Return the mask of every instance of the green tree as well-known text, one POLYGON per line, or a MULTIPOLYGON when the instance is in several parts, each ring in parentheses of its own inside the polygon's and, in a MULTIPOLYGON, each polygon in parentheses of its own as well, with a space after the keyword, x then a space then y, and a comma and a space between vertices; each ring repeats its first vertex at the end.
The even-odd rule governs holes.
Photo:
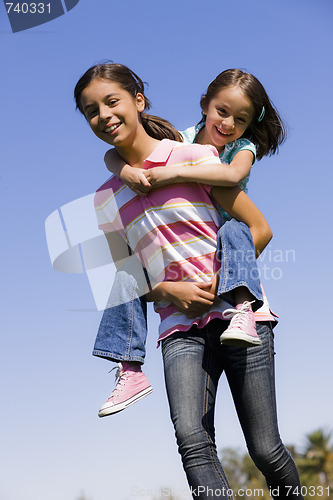
MULTIPOLYGON (((287 446, 296 463, 300 477, 301 486, 301 492, 306 500, 313 500, 313 498, 319 498, 322 500, 326 500, 333 497, 333 457, 332 432, 323 429, 319 429, 309 433, 306 437, 305 444, 302 452, 298 451, 294 445, 287 446)), ((271 499, 264 477, 256 467, 247 453, 242 453, 237 450, 230 448, 225 448, 221 450, 221 461, 229 482, 231 488, 236 494, 241 488, 244 499, 259 496, 264 500, 271 499)))
MULTIPOLYGON (((324 429, 319 429, 307 434, 303 453, 295 453, 294 456, 299 472, 302 484, 307 488, 320 486, 324 486, 324 494, 321 499, 329 498, 329 494, 333 487, 333 447, 331 442, 332 432, 324 429)), ((310 495, 305 495, 305 498, 310 498, 310 495)))

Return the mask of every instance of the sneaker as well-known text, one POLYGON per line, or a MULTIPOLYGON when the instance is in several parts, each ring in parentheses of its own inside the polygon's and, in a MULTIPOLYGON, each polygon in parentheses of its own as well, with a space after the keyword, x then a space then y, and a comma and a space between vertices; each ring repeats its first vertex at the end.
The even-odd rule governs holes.
POLYGON ((251 307, 251 302, 246 301, 242 304, 238 304, 235 309, 228 309, 224 311, 223 316, 224 319, 231 319, 229 326, 222 334, 220 337, 221 344, 225 345, 229 345, 237 347, 248 347, 254 345, 260 345, 261 341, 256 331, 255 317, 251 307))
POLYGON ((107 401, 103 405, 99 411, 98 416, 102 417, 116 413, 125 409, 129 406, 151 393, 153 390, 148 380, 142 371, 140 365, 131 365, 125 362, 118 364, 118 369, 116 373, 116 386, 107 401))

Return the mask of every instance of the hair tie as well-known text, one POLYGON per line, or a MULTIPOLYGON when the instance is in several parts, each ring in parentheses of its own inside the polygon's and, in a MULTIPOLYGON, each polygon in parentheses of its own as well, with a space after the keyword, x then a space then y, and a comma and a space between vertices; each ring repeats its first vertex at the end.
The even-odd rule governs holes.
POLYGON ((265 115, 265 108, 263 105, 261 113, 258 119, 259 124, 263 119, 265 115))

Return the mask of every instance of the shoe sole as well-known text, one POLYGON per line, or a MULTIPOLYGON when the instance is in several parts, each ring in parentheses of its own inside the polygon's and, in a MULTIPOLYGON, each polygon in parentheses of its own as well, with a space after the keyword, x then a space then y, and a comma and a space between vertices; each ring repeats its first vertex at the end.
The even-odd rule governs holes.
POLYGON ((248 347, 261 345, 261 341, 259 337, 257 339, 255 338, 249 337, 244 335, 244 334, 237 336, 237 334, 230 335, 230 337, 227 333, 226 335, 222 334, 220 338, 220 341, 222 345, 227 345, 237 347, 248 347))
POLYGON ((123 402, 116 405, 113 405, 109 407, 99 411, 98 416, 102 418, 103 417, 117 413, 125 409, 131 405, 135 403, 144 397, 148 395, 153 392, 153 389, 150 385, 149 387, 145 389, 131 398, 123 402))

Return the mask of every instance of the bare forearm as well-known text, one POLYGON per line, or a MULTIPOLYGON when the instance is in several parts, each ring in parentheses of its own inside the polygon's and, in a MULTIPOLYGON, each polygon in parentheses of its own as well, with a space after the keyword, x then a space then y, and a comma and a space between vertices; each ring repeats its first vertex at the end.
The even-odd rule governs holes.
POLYGON ((169 282, 165 281, 160 283, 155 286, 153 290, 152 290, 144 296, 148 302, 152 302, 164 300, 172 300, 172 291, 174 284, 173 282, 169 282))
POLYGON ((256 256, 259 256, 272 238, 272 232, 266 220, 261 212, 242 190, 237 187, 231 188, 215 187, 211 189, 211 194, 227 213, 236 219, 246 224, 250 229, 253 239, 256 251, 256 256))
POLYGON ((241 168, 236 167, 232 167, 220 163, 215 165, 207 165, 200 167, 183 167, 177 168, 177 173, 174 182, 194 182, 216 186, 236 186, 243 178, 243 174, 241 168))

